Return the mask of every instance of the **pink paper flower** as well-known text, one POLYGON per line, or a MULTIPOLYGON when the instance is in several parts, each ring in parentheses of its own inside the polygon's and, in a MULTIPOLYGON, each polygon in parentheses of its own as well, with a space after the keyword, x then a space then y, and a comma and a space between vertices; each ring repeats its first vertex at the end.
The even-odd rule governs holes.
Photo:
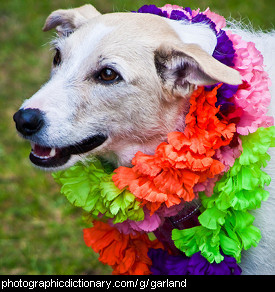
POLYGON ((271 83, 267 73, 264 71, 263 58, 261 54, 256 48, 254 43, 250 42, 245 42, 240 36, 228 31, 227 34, 233 43, 236 51, 236 56, 234 60, 235 65, 234 68, 239 71, 246 86, 241 86, 234 96, 234 104, 242 109, 242 114, 239 122, 237 125, 237 132, 242 135, 247 135, 256 131, 260 127, 268 127, 274 124, 273 118, 266 115, 268 111, 268 107, 270 103, 271 96, 269 90, 271 83))
POLYGON ((140 221, 127 220, 121 223, 113 224, 111 219, 110 221, 109 219, 109 224, 116 227, 121 233, 126 234, 131 234, 135 235, 140 232, 147 232, 145 233, 151 232, 155 230, 163 223, 164 217, 164 216, 159 217, 158 213, 153 213, 155 214, 151 215, 148 209, 144 207, 144 220, 140 221))

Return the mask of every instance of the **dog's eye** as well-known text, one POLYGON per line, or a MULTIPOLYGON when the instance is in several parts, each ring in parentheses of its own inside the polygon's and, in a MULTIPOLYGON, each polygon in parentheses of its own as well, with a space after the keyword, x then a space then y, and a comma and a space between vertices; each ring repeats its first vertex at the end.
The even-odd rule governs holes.
POLYGON ((102 69, 99 73, 97 77, 97 79, 106 83, 110 83, 121 80, 121 77, 117 72, 110 68, 106 67, 107 68, 102 69))
POLYGON ((58 66, 61 62, 61 54, 59 49, 56 49, 56 53, 53 60, 53 64, 54 66, 58 66))

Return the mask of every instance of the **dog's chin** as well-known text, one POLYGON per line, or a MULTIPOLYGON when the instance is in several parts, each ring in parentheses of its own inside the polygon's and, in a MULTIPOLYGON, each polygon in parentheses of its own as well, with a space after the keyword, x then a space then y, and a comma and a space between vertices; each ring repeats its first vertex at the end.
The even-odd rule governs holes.
POLYGON ((108 138, 104 135, 100 134, 84 140, 79 143, 60 148, 54 147, 48 147, 40 145, 35 143, 31 143, 32 149, 29 158, 33 165, 41 169, 49 171, 55 171, 65 169, 73 165, 84 157, 88 154, 93 150, 103 144, 108 138))

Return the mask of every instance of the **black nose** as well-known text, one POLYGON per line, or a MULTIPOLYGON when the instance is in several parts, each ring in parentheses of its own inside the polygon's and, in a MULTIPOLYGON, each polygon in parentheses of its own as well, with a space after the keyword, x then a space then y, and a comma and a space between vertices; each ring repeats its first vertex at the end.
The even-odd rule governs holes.
POLYGON ((25 136, 29 136, 34 134, 38 132, 40 130, 44 123, 43 114, 39 109, 33 109, 29 108, 27 109, 21 109, 17 112, 14 114, 13 118, 16 124, 16 127, 19 132, 25 136))

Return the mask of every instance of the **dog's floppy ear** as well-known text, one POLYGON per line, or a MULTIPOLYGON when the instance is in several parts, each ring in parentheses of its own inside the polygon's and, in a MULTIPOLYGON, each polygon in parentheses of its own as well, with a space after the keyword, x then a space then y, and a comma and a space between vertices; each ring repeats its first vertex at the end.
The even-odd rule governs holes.
POLYGON ((70 9, 60 9, 55 11, 50 14, 46 20, 45 24, 42 31, 47 31, 56 28, 59 35, 67 35, 75 30, 85 23, 90 19, 95 17, 101 15, 92 5, 87 4, 78 8, 70 9))
POLYGON ((162 81, 164 87, 169 94, 172 95, 178 94, 179 95, 185 96, 189 94, 191 89, 196 85, 198 86, 203 85, 212 85, 221 82, 233 85, 237 85, 242 83, 241 77, 239 72, 221 63, 215 59, 197 45, 193 44, 184 44, 184 45, 168 47, 164 45, 155 51, 155 63, 157 71, 162 81))

